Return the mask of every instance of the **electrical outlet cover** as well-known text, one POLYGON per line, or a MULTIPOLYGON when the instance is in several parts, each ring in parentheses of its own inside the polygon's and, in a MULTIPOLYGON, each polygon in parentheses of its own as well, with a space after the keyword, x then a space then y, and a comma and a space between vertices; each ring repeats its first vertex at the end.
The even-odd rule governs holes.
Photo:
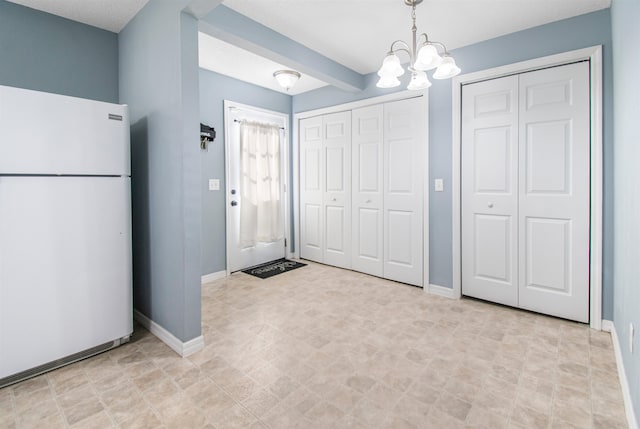
POLYGON ((444 188, 444 186, 443 179, 435 179, 434 186, 434 190, 437 192, 443 192, 444 188))

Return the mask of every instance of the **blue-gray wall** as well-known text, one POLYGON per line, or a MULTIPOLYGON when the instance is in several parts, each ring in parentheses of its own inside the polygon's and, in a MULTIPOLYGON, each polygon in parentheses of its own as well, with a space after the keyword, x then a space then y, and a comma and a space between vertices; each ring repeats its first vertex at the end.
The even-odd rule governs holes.
POLYGON ((206 70, 200 68, 200 121, 216 129, 217 137, 215 141, 209 144, 208 150, 202 152, 202 176, 200 188, 202 193, 202 274, 208 274, 226 270, 226 261, 225 184, 224 122, 223 103, 224 99, 291 115, 291 96, 250 84, 206 70), (208 191, 208 179, 219 178, 221 191, 208 191))
POLYGON ((117 34, 8 2, 4 0, 0 0, 0 85, 11 86, 103 101, 118 103, 118 45, 117 34))
POLYGON ((201 331, 200 257, 201 219, 201 155, 199 145, 199 107, 197 29, 197 20, 181 11, 190 0, 151 0, 118 35, 119 54, 120 102, 129 104, 131 120, 134 283, 134 307, 184 342, 200 336, 201 331))
MULTIPOLYGON (((611 30, 610 9, 595 12, 529 29, 457 49, 451 52, 464 74, 535 58, 596 45, 603 45, 604 83, 604 229, 603 317, 610 320, 613 316, 612 250, 613 246, 613 191, 612 88, 611 30)), ((430 283, 452 288, 452 196, 451 187, 452 151, 451 80, 441 81, 434 80, 429 94, 430 184, 436 178, 444 178, 445 192, 430 192, 430 283)), ((300 112, 390 93, 390 90, 381 90, 375 87, 377 77, 373 73, 367 76, 368 87, 361 93, 354 94, 327 87, 301 94, 293 97, 293 112, 300 112)), ((405 84, 396 90, 405 89, 405 84)))
POLYGON ((636 0, 614 0, 611 8, 612 20, 614 88, 614 137, 615 141, 614 156, 615 172, 614 176, 615 186, 614 209, 615 229, 614 248, 615 260, 613 269, 615 289, 614 302, 614 325, 619 338, 625 368, 636 418, 640 417, 640 343, 638 339, 640 327, 640 192, 637 187, 640 182, 640 129, 637 124, 640 117, 640 83, 638 79, 640 67, 640 58, 638 47, 640 43, 640 3, 636 0), (628 343, 630 322, 635 326, 634 355, 630 353, 628 343))

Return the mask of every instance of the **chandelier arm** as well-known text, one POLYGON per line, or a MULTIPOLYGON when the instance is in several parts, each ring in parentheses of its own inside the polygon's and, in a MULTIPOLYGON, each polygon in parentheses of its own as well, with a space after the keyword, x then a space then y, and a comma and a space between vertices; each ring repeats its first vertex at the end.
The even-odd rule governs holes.
POLYGON ((408 54, 409 56, 410 62, 412 62, 412 60, 411 51, 407 48, 399 48, 392 52, 395 54, 397 52, 402 51, 408 54))
POLYGON ((408 52, 409 52, 410 48, 408 44, 405 42, 401 40, 395 40, 391 45, 389 53, 393 53, 398 50, 404 50, 408 52), (394 49, 394 46, 397 44, 401 44, 402 48, 394 49))
POLYGON ((439 42, 432 41, 428 41, 429 44, 436 45, 440 47, 444 50, 444 54, 449 55, 449 53, 446 47, 443 43, 439 42))

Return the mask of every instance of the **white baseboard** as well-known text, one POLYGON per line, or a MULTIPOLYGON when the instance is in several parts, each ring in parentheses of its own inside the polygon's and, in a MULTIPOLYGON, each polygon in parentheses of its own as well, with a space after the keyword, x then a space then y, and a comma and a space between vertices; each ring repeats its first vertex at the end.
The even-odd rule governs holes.
POLYGON ((202 335, 184 343, 160 325, 150 319, 134 308, 134 319, 154 335, 182 357, 186 357, 204 348, 204 339, 202 335))
POLYGON ((636 418, 630 391, 628 380, 627 378, 621 351, 621 347, 614 323, 611 321, 603 320, 603 330, 607 330, 607 327, 611 333, 614 350, 620 383, 621 385, 625 408, 628 425, 630 429, 638 429, 638 423, 636 418))
POLYGON ((607 332, 612 332, 612 331, 614 328, 613 322, 612 321, 603 319, 601 325, 601 330, 607 332))
POLYGON ((186 342, 182 343, 182 352, 181 357, 187 357, 203 349, 205 345, 204 342, 204 338, 201 334, 200 336, 186 342))
POLYGON ((433 284, 429 284, 427 291, 431 294, 432 294, 452 299, 454 298, 453 289, 433 284))
POLYGON ((227 275, 226 271, 224 270, 204 275, 201 278, 201 284, 203 284, 215 281, 226 277, 227 275))

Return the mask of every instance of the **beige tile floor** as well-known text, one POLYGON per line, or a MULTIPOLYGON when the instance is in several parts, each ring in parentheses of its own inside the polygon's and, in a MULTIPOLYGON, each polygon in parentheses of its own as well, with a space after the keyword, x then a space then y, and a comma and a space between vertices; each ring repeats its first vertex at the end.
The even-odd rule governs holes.
POLYGON ((138 326, 131 342, 115 350, 0 390, 0 428, 63 427, 106 428, 464 428, 625 428, 624 410, 610 336, 579 324, 471 300, 452 300, 427 294, 424 290, 344 270, 313 264, 263 281, 242 273, 202 286, 202 319, 206 349, 183 360, 152 335, 138 326))

